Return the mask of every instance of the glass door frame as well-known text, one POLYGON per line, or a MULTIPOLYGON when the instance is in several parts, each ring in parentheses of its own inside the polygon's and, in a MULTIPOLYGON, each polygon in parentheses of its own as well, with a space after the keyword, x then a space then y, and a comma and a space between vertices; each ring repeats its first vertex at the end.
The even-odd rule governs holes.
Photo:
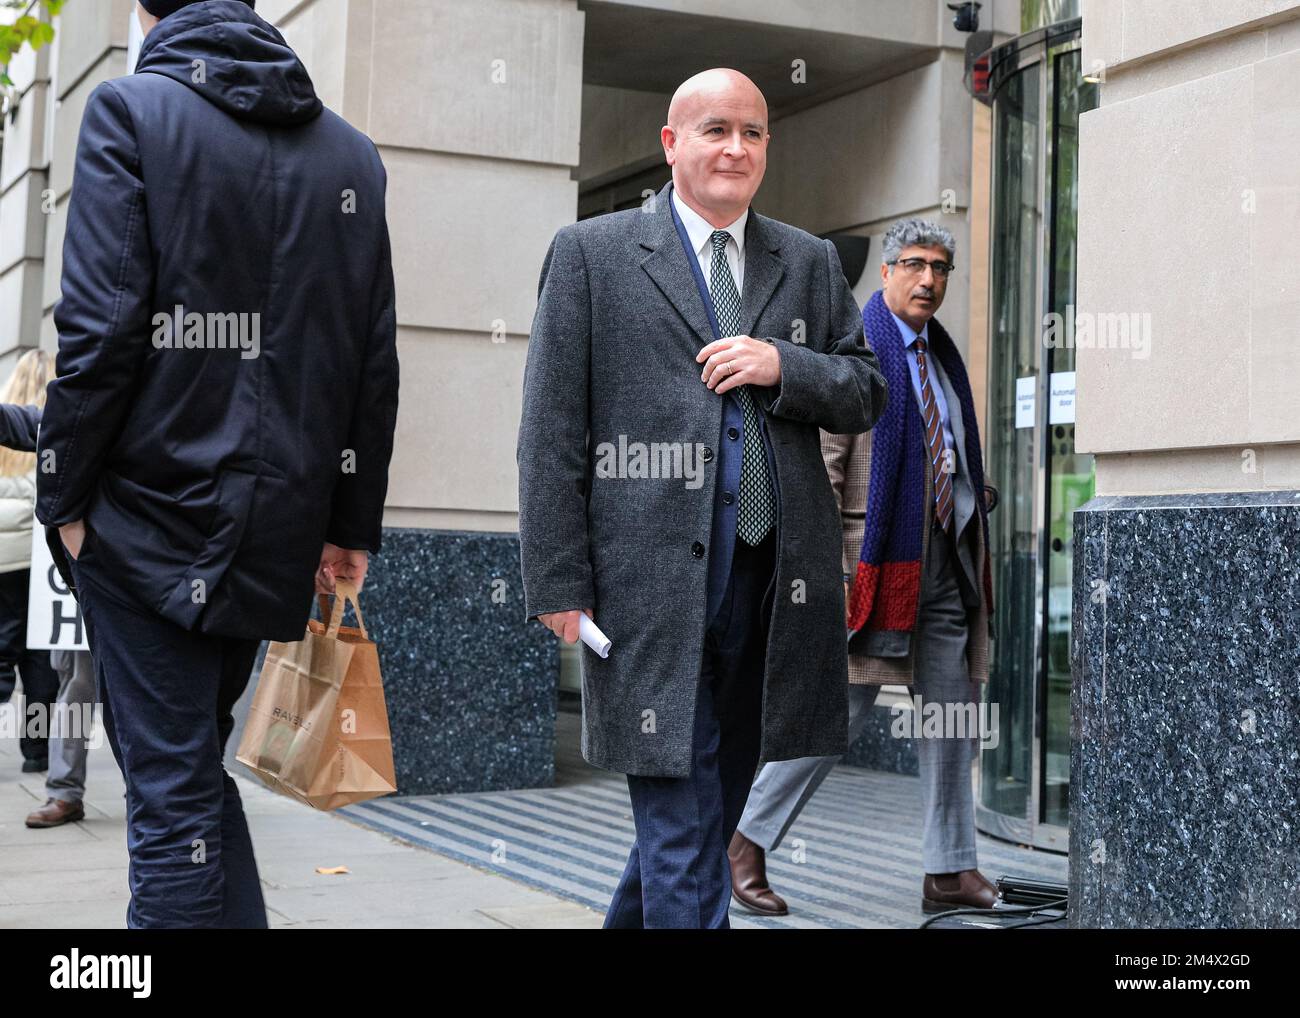
MULTIPOLYGON (((991 52, 989 92, 995 109, 1004 83, 1020 73, 1037 73, 1039 87, 1036 252, 1033 320, 1038 331, 1035 400, 1033 487, 1033 521, 1037 532, 1033 603, 1037 606, 1032 629, 1034 672, 1028 815, 1021 818, 997 811, 982 803, 983 754, 979 754, 975 816, 977 830, 1002 839, 1062 853, 1069 851, 1068 827, 1044 822, 1048 662, 1048 567, 1051 537, 1048 516, 1050 492, 1049 390, 1048 351, 1043 343, 1044 313, 1051 306, 1055 260, 1057 103, 1055 57, 1080 46, 1080 18, 1021 35, 991 52)), ((990 223, 998 222, 1000 187, 998 154, 1004 142, 996 115, 992 118, 990 192, 990 223)), ((990 310, 988 364, 992 377, 994 330, 990 310)), ((985 416, 990 423, 998 418, 990 407, 985 416)), ((996 264, 997 252, 990 250, 989 266, 996 264)), ((990 248, 999 231, 990 228, 990 248)))

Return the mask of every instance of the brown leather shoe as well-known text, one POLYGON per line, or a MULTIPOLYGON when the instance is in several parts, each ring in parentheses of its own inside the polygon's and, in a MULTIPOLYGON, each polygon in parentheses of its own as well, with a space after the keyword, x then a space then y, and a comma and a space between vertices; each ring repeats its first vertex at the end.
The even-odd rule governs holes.
POLYGON ((765 869, 765 850, 736 830, 728 850, 734 899, 748 911, 767 916, 783 916, 789 914, 786 902, 769 887, 765 869))
POLYGON ((968 869, 957 873, 945 874, 926 874, 923 883, 922 909, 926 913, 936 913, 961 908, 992 908, 998 896, 996 888, 976 869, 968 869))
POLYGON ((49 828, 72 822, 83 820, 85 815, 82 802, 68 802, 50 797, 44 805, 26 817, 26 826, 30 828, 49 828))

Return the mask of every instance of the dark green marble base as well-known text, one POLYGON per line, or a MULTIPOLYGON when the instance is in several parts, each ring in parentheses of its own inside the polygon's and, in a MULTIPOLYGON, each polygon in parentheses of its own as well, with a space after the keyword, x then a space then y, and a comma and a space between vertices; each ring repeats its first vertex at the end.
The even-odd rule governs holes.
POLYGON ((1071 924, 1080 927, 1293 927, 1300 924, 1300 492, 1096 498, 1074 514, 1073 682, 1071 731, 1070 868, 1071 924))
POLYGON ((559 668, 557 642, 540 624, 524 625, 517 535, 385 528, 382 552, 373 557, 361 602, 368 627, 378 646, 392 731, 399 794, 447 793, 552 786, 554 778, 556 696, 559 668))

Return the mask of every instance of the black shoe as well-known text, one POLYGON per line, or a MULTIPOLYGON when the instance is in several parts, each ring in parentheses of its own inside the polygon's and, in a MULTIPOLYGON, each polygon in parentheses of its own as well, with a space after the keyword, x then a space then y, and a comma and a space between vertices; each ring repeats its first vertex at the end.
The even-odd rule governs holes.
POLYGON ((29 773, 44 772, 48 770, 48 758, 42 758, 38 759, 24 759, 20 769, 24 773, 29 773))

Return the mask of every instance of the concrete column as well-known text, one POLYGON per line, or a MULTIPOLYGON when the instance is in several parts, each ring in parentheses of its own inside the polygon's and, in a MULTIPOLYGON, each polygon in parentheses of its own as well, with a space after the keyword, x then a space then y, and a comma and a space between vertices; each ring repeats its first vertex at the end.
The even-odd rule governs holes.
POLYGON ((56 37, 51 55, 51 94, 53 98, 46 127, 46 157, 48 161, 49 214, 45 215, 45 227, 40 345, 51 352, 57 351, 57 336, 53 321, 53 309, 59 297, 67 203, 71 191, 77 140, 87 97, 101 81, 125 75, 129 20, 134 8, 134 0, 106 0, 98 4, 68 4, 56 22, 56 37))
MULTIPOLYGON (((21 352, 38 344, 40 335, 42 270, 45 225, 42 208, 47 197, 48 159, 45 143, 50 91, 50 47, 35 52, 25 46, 7 69, 14 85, 10 93, 2 128, 4 141, 0 164, 0 377, 7 377, 21 352)), ((10 18, 18 12, 5 12, 10 18)))

